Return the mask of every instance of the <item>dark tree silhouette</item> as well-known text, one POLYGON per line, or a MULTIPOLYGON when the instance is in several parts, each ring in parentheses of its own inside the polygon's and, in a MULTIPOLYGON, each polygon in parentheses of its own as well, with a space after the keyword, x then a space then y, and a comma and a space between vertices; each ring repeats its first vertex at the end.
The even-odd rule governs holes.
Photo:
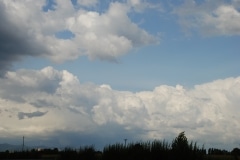
MULTIPOLYGON (((211 160, 216 155, 210 156, 206 156, 206 150, 203 148, 199 149, 196 143, 191 142, 189 143, 187 138, 184 132, 181 132, 174 140, 173 138, 172 144, 170 144, 164 140, 164 141, 157 140, 144 142, 134 142, 126 144, 120 143, 104 146, 103 152, 99 151, 96 151, 93 145, 91 146, 80 147, 80 149, 68 148, 63 149, 65 150, 58 150, 57 148, 51 149, 36 150, 34 149, 30 150, 9 152, 10 151, 0 152, 0 159, 50 159, 63 160, 67 159, 76 160, 133 160, 202 160, 206 159, 207 160, 211 160)), ((234 149, 232 152, 233 155, 237 155, 235 157, 236 160, 238 157, 239 149, 234 149)))
POLYGON ((174 159, 185 160, 187 159, 189 151, 189 147, 187 137, 186 137, 184 132, 182 132, 173 140, 172 145, 172 153, 174 154, 172 154, 174 157, 174 159))
POLYGON ((187 137, 186 137, 184 132, 181 132, 173 141, 172 145, 172 149, 178 151, 184 151, 188 150, 188 142, 187 137))

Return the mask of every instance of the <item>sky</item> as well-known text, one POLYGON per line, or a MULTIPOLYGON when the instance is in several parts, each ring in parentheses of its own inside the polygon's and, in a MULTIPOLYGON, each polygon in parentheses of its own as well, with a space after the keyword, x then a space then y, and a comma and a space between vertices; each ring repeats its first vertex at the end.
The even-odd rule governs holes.
POLYGON ((240 145, 240 106, 240 4, 240 0, 147 0, 22 0, 0 0, 0 7, 0 143, 21 144, 24 135, 26 145, 43 145, 53 147, 62 147, 69 146, 76 147, 93 144, 100 149, 106 145, 116 143, 124 143, 124 138, 130 142, 150 140, 154 139, 172 141, 180 132, 185 131, 187 138, 207 147, 232 150, 240 145))

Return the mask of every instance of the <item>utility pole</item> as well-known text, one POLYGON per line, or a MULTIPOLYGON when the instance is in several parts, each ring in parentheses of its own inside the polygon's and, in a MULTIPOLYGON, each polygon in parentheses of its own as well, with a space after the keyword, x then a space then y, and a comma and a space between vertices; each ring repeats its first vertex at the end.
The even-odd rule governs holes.
POLYGON ((124 139, 125 143, 125 148, 126 146, 127 139, 124 139))
POLYGON ((24 151, 24 144, 25 146, 24 141, 24 137, 23 135, 23 140, 22 147, 22 151, 24 151))

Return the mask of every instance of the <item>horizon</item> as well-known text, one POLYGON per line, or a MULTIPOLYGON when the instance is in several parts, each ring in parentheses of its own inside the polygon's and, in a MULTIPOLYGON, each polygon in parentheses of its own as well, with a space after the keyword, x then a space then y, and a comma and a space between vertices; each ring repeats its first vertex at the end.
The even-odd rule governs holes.
MULTIPOLYGON (((76 143, 73 145, 68 145, 64 146, 57 144, 58 145, 50 143, 47 146, 47 143, 37 144, 33 144, 36 142, 34 141, 28 141, 27 139, 28 144, 26 144, 25 139, 25 135, 24 138, 24 143, 22 138, 22 143, 15 143, 17 142, 8 143, 6 140, 5 143, 0 143, 0 145, 8 145, 16 147, 19 147, 20 150, 28 150, 29 148, 32 149, 38 149, 34 147, 43 147, 40 149, 52 149, 57 148, 62 150, 63 149, 69 148, 74 149, 78 149, 83 147, 87 147, 91 146, 92 147, 97 151, 103 151, 104 148, 109 146, 110 145, 118 144, 127 145, 142 143, 151 142, 157 141, 166 142, 169 144, 177 137, 177 134, 176 137, 171 138, 173 139, 155 139, 139 140, 141 139, 131 141, 127 139, 125 142, 126 138, 121 141, 113 141, 109 143, 105 143, 104 145, 99 145, 91 143, 86 143, 86 141, 85 140, 85 144, 76 143)), ((187 139, 189 144, 192 143, 196 143, 197 146, 206 150, 206 151, 210 149, 216 149, 225 150, 229 152, 230 152, 234 149, 239 147, 237 146, 233 148, 224 148, 224 146, 222 146, 219 148, 218 149, 218 145, 208 146, 206 148, 205 144, 202 144, 196 141, 189 139, 187 139)), ((185 133, 184 130, 183 132, 185 133)), ((13 140, 12 138, 11 140, 13 140)))

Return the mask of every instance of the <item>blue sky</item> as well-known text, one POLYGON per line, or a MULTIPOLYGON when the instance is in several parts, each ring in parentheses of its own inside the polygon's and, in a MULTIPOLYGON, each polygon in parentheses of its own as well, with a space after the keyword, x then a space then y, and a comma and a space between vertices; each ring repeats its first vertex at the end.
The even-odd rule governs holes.
MULTIPOLYGON (((191 88, 195 85, 212 81, 218 79, 222 79, 228 77, 237 77, 240 73, 240 65, 239 60, 240 58, 238 53, 239 47, 237 43, 240 40, 238 36, 203 37, 200 35, 193 35, 189 37, 182 33, 179 25, 175 29, 171 29, 164 31, 164 36, 160 39, 160 44, 141 47, 129 52, 129 54, 118 58, 116 62, 106 62, 99 60, 90 60, 85 56, 73 61, 70 61, 59 64, 54 64, 50 61, 46 59, 29 57, 20 62, 15 63, 15 68, 29 68, 40 69, 46 66, 51 65, 60 70, 66 69, 77 75, 82 82, 92 82, 98 84, 106 83, 111 85, 114 89, 138 91, 143 89, 147 90, 151 90, 156 86, 163 84, 172 85, 182 84, 186 87, 191 88), (170 32, 179 30, 176 37, 170 32), (167 36, 169 33, 170 37, 167 36)), ((146 26, 146 30, 151 32, 151 26, 146 26)), ((159 30, 161 30, 161 26, 159 24, 159 30)))
POLYGON ((102 147, 106 143, 113 143, 125 139, 172 139, 182 131, 186 131, 186 136, 208 146, 232 149, 237 145, 239 140, 236 133, 240 127, 238 117, 239 113, 240 65, 239 43, 240 39, 240 1, 236 0, 202 1, 187 0, 175 1, 138 0, 104 1, 90 0, 66 1, 8 1, 0 1, 0 15, 3 22, 0 26, 1 55, 0 66, 1 81, 0 90, 0 120, 4 122, 0 128, 0 140, 12 141, 23 135, 31 137, 31 143, 37 143, 32 139, 36 139, 44 144, 61 145, 77 145, 78 140, 80 144, 95 143, 102 147), (226 124, 228 129, 231 133, 225 134, 226 124))

